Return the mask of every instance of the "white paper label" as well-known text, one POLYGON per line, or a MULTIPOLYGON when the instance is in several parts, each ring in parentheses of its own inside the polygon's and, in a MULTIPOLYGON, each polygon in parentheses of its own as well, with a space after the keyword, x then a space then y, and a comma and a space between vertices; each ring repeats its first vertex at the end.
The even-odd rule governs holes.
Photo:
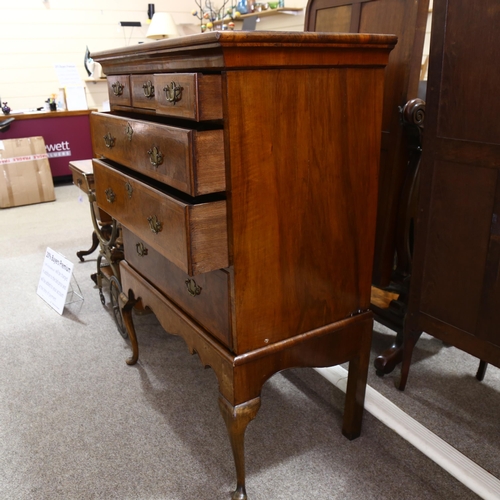
POLYGON ((57 252, 47 247, 41 274, 37 290, 37 294, 51 306, 57 312, 62 315, 66 301, 73 270, 73 263, 57 252))

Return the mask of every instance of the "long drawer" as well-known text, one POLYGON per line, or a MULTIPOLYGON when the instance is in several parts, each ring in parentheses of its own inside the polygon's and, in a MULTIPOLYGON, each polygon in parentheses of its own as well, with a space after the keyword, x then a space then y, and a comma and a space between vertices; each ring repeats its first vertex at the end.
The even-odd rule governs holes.
POLYGON ((94 154, 115 161, 141 173, 193 196, 225 191, 225 176, 223 130, 199 131, 165 125, 157 123, 100 113, 91 113, 92 142, 94 154))
POLYGON ((222 120, 223 114, 221 79, 221 75, 206 75, 199 73, 159 73, 159 74, 127 75, 108 75, 108 87, 111 109, 116 110, 133 107, 138 110, 153 110, 158 114, 197 121, 222 120))
POLYGON ((212 201, 200 203, 188 203, 141 181, 108 165, 100 160, 93 160, 97 202, 100 207, 150 245, 183 271, 191 276, 228 267, 227 213, 225 200, 212 201))
POLYGON ((225 345, 231 348, 230 322, 230 275, 226 270, 221 270, 200 274, 194 279, 185 273, 125 227, 122 228, 125 256, 128 263, 176 304, 225 345))

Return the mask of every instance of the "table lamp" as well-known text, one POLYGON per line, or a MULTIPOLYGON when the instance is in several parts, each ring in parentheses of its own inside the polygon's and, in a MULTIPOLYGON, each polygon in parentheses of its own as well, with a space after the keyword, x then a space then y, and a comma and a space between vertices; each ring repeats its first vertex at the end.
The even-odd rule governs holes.
POLYGON ((156 12, 154 14, 146 36, 147 38, 158 39, 170 38, 178 36, 178 31, 172 17, 169 13, 163 12, 156 12))

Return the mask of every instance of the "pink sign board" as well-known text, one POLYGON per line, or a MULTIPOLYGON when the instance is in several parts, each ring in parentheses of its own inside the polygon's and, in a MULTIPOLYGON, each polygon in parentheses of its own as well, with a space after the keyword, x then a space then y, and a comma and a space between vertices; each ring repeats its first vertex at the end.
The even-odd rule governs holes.
POLYGON ((92 158, 92 151, 89 118, 89 114, 69 116, 57 113, 52 117, 44 117, 29 119, 19 119, 14 121, 7 132, 0 134, 0 140, 40 136, 44 139, 53 178, 72 175, 68 165, 70 161, 87 159, 92 158))

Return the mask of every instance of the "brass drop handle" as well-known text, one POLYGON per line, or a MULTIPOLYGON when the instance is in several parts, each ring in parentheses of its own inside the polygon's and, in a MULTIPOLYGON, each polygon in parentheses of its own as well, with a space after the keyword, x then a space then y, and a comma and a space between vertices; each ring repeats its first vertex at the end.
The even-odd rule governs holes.
POLYGON ((150 163, 155 167, 157 167, 163 163, 163 155, 159 149, 155 146, 154 146, 149 150, 147 152, 148 156, 149 154, 150 163))
POLYGON ((147 218, 151 231, 155 234, 157 234, 162 231, 163 225, 163 223, 159 221, 156 215, 152 216, 150 216, 147 218))
POLYGON ((202 288, 198 285, 197 285, 195 280, 193 279, 187 279, 185 282, 187 289, 188 293, 192 296, 194 297, 198 295, 200 295, 202 288))
POLYGON ((82 182, 82 181, 79 177, 76 182, 77 182, 77 186, 80 188, 81 188, 82 182))
POLYGON ((127 123, 127 125, 125 129, 125 133, 129 141, 133 140, 132 139, 133 133, 133 129, 130 123, 127 123))
POLYGON ((148 255, 148 250, 144 245, 142 242, 136 244, 136 250, 137 254, 141 257, 148 255))
POLYGON ((166 95, 166 99, 168 102, 172 102, 174 105, 179 101, 182 99, 182 92, 183 88, 178 84, 172 81, 170 85, 166 85, 163 89, 166 95))
POLYGON ((111 149, 115 145, 115 141, 116 139, 112 136, 110 132, 109 132, 103 137, 106 147, 111 149))
POLYGON ((143 84, 143 91, 146 98, 150 99, 154 97, 155 95, 155 89, 153 84, 149 79, 147 82, 143 84))
POLYGON ((112 189, 113 188, 107 188, 105 191, 106 198, 109 203, 113 203, 115 201, 116 197, 116 195, 112 189))
POLYGON ((121 96, 123 93, 124 85, 123 85, 118 81, 115 82, 115 83, 111 85, 113 92, 114 95, 117 96, 121 96))
POLYGON ((131 184, 127 181, 125 184, 125 188, 128 194, 128 198, 131 199, 132 197, 133 192, 133 188, 131 184))

